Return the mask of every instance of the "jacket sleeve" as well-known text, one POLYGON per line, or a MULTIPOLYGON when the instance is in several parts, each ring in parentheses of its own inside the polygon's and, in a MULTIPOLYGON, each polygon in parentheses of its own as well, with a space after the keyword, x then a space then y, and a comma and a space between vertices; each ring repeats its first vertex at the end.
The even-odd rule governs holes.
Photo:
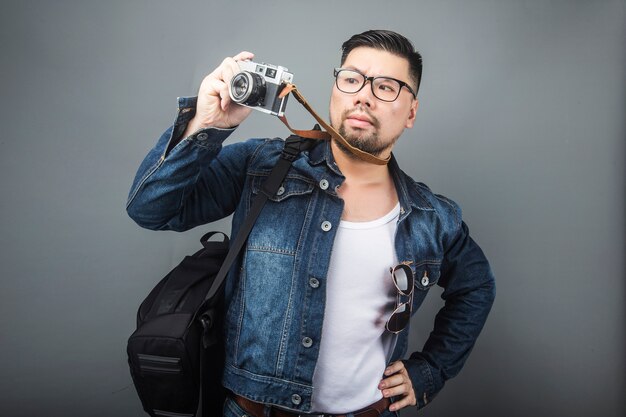
MULTIPOLYGON (((466 224, 459 220, 456 229, 447 245, 444 256, 439 283, 444 289, 442 295, 444 305, 436 316, 433 329, 421 352, 415 352, 407 360, 403 361, 411 379, 418 403, 418 408, 425 407, 443 387, 445 381, 458 374, 470 353, 484 325, 495 298, 495 280, 487 260, 479 246, 471 238, 466 224)), ((460 211, 457 206, 458 213, 460 218, 460 211)))
POLYGON ((255 147, 255 141, 242 142, 222 147, 222 143, 235 130, 212 128, 201 130, 181 140, 182 135, 189 121, 195 113, 196 98, 179 98, 179 108, 174 125, 165 131, 155 146, 146 156, 138 169, 129 194, 126 208, 129 215, 140 226, 154 230, 169 230, 182 231, 226 217, 234 211, 239 201, 246 174, 248 160, 255 147))

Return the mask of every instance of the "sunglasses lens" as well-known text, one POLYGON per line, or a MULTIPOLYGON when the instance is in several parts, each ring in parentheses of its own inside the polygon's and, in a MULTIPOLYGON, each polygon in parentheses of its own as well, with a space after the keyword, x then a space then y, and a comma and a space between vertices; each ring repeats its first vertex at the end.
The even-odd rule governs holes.
POLYGON ((391 270, 392 278, 395 286, 399 293, 396 302, 396 308, 385 325, 390 332, 397 333, 403 330, 407 325, 411 316, 411 311, 412 295, 414 287, 414 277, 411 268, 405 264, 399 264, 391 270), (408 297, 408 301, 401 298, 408 297))
POLYGON ((389 331, 395 333, 399 332, 405 328, 409 321, 411 312, 407 304, 401 304, 393 313, 389 319, 386 326, 389 331))
POLYGON ((400 265, 393 269, 393 278, 395 285, 399 291, 405 295, 409 295, 412 291, 413 283, 413 276, 412 272, 408 266, 404 265, 400 265))

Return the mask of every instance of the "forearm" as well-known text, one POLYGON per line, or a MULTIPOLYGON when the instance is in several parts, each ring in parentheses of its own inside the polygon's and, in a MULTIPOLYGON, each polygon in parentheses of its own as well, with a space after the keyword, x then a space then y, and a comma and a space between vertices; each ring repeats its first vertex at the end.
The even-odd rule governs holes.
POLYGON ((252 109, 232 103, 229 96, 228 85, 234 73, 239 71, 238 60, 250 60, 255 56, 251 53, 244 51, 232 57, 226 57, 217 68, 203 79, 196 98, 179 100, 179 109, 176 122, 161 138, 156 146, 143 161, 133 183, 128 199, 127 212, 139 225, 151 229, 185 230, 227 216, 235 209, 245 174, 246 146, 236 148, 221 161, 216 161, 224 140, 250 113, 252 109))
POLYGON ((470 237, 466 226, 463 222, 447 251, 442 266, 442 274, 439 283, 445 289, 441 296, 446 302, 436 316, 433 329, 421 352, 415 352, 405 362, 415 390, 419 406, 425 406, 442 389, 445 382, 459 373, 468 357, 485 323, 495 298, 495 280, 490 267, 481 249, 470 237))
POLYGON ((206 199, 195 199, 193 194, 198 192, 198 187, 206 188, 221 187, 218 178, 211 178, 201 174, 202 168, 210 165, 222 148, 222 143, 234 129, 209 129, 198 132, 192 136, 184 137, 183 133, 186 128, 189 118, 193 116, 195 99, 179 99, 179 109, 175 124, 164 133, 155 146, 144 159, 139 168, 130 191, 127 206, 128 214, 142 227, 158 230, 184 230, 226 215, 221 212, 219 201, 211 201, 209 192, 206 199))
POLYGON ((436 317, 433 329, 422 350, 411 354, 409 358, 403 361, 410 375, 418 403, 418 407, 422 407, 429 403, 443 387, 446 381, 459 373, 467 359, 485 323, 495 297, 495 286, 493 277, 490 272, 485 277, 484 282, 467 293, 457 295, 448 298, 436 317))

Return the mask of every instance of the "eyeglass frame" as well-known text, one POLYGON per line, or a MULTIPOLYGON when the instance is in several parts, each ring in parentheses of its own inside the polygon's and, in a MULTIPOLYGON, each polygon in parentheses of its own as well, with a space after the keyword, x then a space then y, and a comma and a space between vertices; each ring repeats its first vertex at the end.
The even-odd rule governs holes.
POLYGON ((416 99, 417 95, 413 90, 409 84, 405 82, 392 77, 384 76, 367 76, 359 71, 355 69, 347 68, 342 68, 334 68, 333 73, 335 80, 335 84, 340 92, 348 94, 355 94, 362 90, 369 80, 372 93, 376 98, 382 101, 387 102, 393 102, 397 100, 402 90, 402 87, 406 87, 408 91, 412 94, 413 98, 416 99), (374 81, 377 79, 383 79, 392 80, 396 82, 400 85, 397 96, 392 100, 386 100, 381 98, 375 93, 374 86, 374 81), (352 92, 347 92, 343 90, 339 87, 337 77, 341 71, 349 71, 354 72, 362 76, 364 80, 362 84, 356 91, 352 92))
POLYGON ((392 277, 392 281, 397 291, 395 306, 385 325, 386 330, 392 333, 396 334, 401 332, 405 329, 409 322, 411 317, 415 282, 415 278, 410 266, 406 264, 401 263, 389 269, 392 277), (393 330, 389 328, 389 324, 393 317, 398 311, 401 307, 408 308, 408 318, 405 324, 397 330, 393 330), (398 285, 394 274, 397 269, 403 269, 408 281, 407 283, 408 287, 406 291, 401 290, 398 285), (402 303, 400 298, 402 296, 408 297, 408 301, 402 303))

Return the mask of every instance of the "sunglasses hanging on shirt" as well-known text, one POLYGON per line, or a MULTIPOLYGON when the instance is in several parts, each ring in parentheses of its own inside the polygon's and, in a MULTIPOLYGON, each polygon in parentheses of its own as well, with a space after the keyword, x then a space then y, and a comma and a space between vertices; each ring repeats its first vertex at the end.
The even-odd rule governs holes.
POLYGON ((411 317, 414 285, 414 276, 410 267, 405 264, 400 264, 390 269, 392 280, 397 290, 396 302, 394 310, 386 324, 386 329, 393 333, 400 333, 407 325, 411 317))

